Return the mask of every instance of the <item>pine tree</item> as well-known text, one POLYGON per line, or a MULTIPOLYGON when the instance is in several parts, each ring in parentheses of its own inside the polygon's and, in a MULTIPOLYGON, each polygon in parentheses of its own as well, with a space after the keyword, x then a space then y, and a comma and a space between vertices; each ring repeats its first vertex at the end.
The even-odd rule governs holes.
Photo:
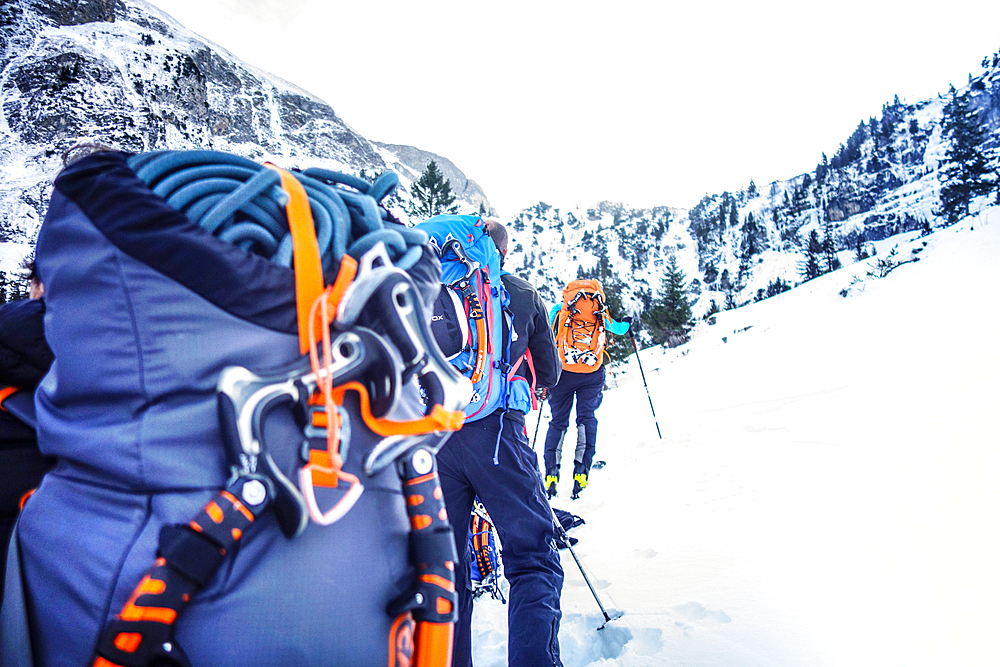
POLYGON ((686 293, 687 281, 685 274, 679 268, 675 257, 671 256, 667 263, 666 272, 661 283, 661 295, 643 315, 643 319, 647 326, 654 343, 675 347, 684 343, 689 339, 688 335, 693 325, 691 305, 686 293))
POLYGON ((869 257, 869 254, 864 245, 864 241, 862 235, 858 235, 855 244, 855 261, 860 262, 869 257))
POLYGON ((825 269, 824 273, 833 271, 841 268, 841 263, 837 254, 836 247, 836 238, 832 222, 827 218, 823 225, 824 237, 822 243, 822 248, 825 261, 825 269))
POLYGON ((825 252, 824 245, 820 240, 817 230, 813 229, 810 233, 806 254, 806 261, 801 270, 802 278, 807 281, 822 275, 823 271, 820 261, 825 252))
POLYGON ((725 230, 729 213, 730 201, 730 196, 728 192, 724 191, 722 195, 722 200, 719 209, 719 223, 720 235, 725 230))
POLYGON ((984 147, 985 129, 980 122, 979 113, 972 105, 967 95, 954 93, 952 99, 945 108, 943 127, 951 142, 946 154, 946 165, 941 169, 942 185, 940 196, 941 208, 935 213, 945 216, 948 223, 954 223, 969 214, 969 204, 974 197, 987 194, 998 184, 990 176, 994 171, 991 164, 991 157, 984 147))
POLYGON ((420 178, 413 186, 413 199, 408 212, 412 217, 424 219, 443 213, 457 213, 457 206, 453 205, 455 198, 451 191, 450 182, 444 178, 435 161, 431 160, 428 164, 420 178))
POLYGON ((732 310, 740 306, 738 304, 732 291, 726 293, 726 297, 724 306, 725 310, 732 310))
POLYGON ((761 239, 764 231, 756 221, 752 212, 750 212, 744 224, 740 250, 740 258, 748 264, 753 256, 762 252, 763 246, 761 239))
POLYGON ((830 166, 827 156, 824 151, 822 154, 822 159, 815 169, 817 183, 821 184, 825 182, 830 166))

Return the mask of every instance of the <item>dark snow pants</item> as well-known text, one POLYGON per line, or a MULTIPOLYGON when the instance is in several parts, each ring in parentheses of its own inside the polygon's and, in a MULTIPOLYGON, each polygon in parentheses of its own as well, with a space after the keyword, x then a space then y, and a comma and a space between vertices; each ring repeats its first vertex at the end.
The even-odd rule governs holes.
POLYGON ((558 383, 549 390, 549 400, 552 417, 546 434, 544 456, 546 474, 558 475, 561 459, 563 442, 568 428, 570 415, 575 399, 576 403, 577 440, 574 458, 574 473, 589 473, 596 449, 597 418, 595 414, 603 399, 603 389, 605 378, 604 366, 592 373, 577 373, 563 370, 558 383))
POLYGON ((545 497, 535 455, 529 446, 522 413, 497 411, 486 418, 466 424, 447 441, 438 454, 439 472, 448 515, 455 530, 456 547, 460 562, 456 566, 459 620, 456 626, 453 665, 459 667, 472 666, 471 627, 473 603, 470 575, 471 558, 468 529, 474 498, 478 495, 493 521, 501 540, 504 574, 510 585, 508 609, 508 664, 514 666, 560 666, 558 633, 561 616, 560 606, 563 572, 554 542, 554 525, 550 507, 545 497), (493 464, 495 452, 499 463, 493 464))

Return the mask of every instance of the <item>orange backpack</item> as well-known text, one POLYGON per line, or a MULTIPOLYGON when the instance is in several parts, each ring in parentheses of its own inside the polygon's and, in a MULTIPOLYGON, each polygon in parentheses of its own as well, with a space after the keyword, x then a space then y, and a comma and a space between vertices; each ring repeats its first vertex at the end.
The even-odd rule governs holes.
POLYGON ((604 291, 600 283, 595 279, 573 280, 563 289, 563 303, 553 323, 553 331, 560 354, 564 370, 580 373, 589 373, 597 370, 601 367, 605 353, 606 333, 604 321, 606 308, 604 291))

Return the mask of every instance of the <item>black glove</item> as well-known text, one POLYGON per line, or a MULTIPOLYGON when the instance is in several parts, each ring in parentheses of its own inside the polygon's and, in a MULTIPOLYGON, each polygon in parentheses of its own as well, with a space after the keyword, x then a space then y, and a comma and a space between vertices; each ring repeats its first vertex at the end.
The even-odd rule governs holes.
POLYGON ((633 321, 633 319, 631 315, 627 315, 629 316, 625 316, 622 320, 623 323, 626 323, 631 325, 633 321))

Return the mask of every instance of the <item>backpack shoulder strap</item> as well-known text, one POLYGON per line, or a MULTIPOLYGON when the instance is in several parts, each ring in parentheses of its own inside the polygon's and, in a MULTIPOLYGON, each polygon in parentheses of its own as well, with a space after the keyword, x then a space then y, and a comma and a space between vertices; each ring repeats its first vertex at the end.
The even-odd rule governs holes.
POLYGON ((522 357, 518 359, 516 363, 511 368, 508 375, 508 380, 512 380, 520 367, 522 362, 525 362, 531 375, 530 387, 531 397, 531 410, 538 410, 537 396, 535 395, 537 385, 536 382, 536 376, 531 352, 528 348, 522 357))

